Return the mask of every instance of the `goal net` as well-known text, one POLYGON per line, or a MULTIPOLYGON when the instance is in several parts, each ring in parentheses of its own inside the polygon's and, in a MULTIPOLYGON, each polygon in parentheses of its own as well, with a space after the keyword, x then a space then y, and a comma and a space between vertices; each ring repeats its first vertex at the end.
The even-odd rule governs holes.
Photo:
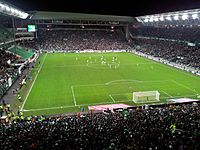
POLYGON ((145 91, 141 92, 133 92, 133 101, 136 103, 147 103, 160 101, 159 100, 160 93, 157 91, 145 91))

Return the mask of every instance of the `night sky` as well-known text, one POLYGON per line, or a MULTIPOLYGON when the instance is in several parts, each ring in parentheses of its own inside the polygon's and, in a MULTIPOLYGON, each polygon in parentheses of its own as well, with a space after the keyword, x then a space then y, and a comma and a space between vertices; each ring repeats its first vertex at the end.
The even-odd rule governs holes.
POLYGON ((173 11, 184 10, 189 9, 200 8, 200 0, 111 0, 58 0, 4 0, 22 9, 27 11, 31 10, 46 11, 70 12, 79 13, 103 14, 108 15, 134 16, 132 17, 138 16, 159 13, 173 11))

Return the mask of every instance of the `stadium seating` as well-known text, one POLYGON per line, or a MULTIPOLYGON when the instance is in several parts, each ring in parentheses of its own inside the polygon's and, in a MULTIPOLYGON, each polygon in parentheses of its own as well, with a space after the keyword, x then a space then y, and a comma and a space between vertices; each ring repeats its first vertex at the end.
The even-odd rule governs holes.
POLYGON ((200 115, 199 111, 200 107, 198 103, 192 104, 183 104, 160 107, 145 109, 132 109, 120 111, 114 113, 110 112, 102 113, 90 113, 85 115, 69 116, 43 117, 45 116, 25 117, 24 119, 16 116, 11 124, 0 124, 1 133, 0 134, 1 148, 6 149, 74 149, 83 149, 81 150, 90 149, 94 150, 111 149, 115 150, 118 149, 131 149, 152 150, 167 149, 171 150, 178 149, 191 149, 196 150, 200 148, 200 126, 199 119, 200 115))
POLYGON ((13 67, 8 64, 8 60, 9 61, 12 63, 16 61, 18 59, 16 55, 14 55, 11 53, 6 52, 6 49, 2 48, 4 49, 0 49, 0 97, 6 92, 9 87, 8 80, 11 76, 12 81, 14 81, 17 77, 17 70, 13 67))
POLYGON ((21 47, 14 47, 8 50, 13 53, 14 53, 19 56, 20 56, 20 59, 24 60, 32 57, 34 53, 34 51, 32 50, 21 47))
MULTIPOLYGON (((55 51, 60 50, 82 50, 86 49, 101 50, 115 50, 124 49, 122 50, 130 49, 130 47, 124 36, 121 35, 123 34, 121 30, 116 30, 115 32, 102 30, 94 30, 96 31, 90 30, 49 30, 51 31, 45 30, 39 30, 38 33, 38 38, 35 45, 32 45, 32 48, 55 51)), ((30 44, 27 45, 30 47, 30 44)), ((33 43, 32 41, 29 43, 33 43)))
POLYGON ((138 28, 131 28, 131 32, 133 35, 140 36, 151 37, 160 38, 171 39, 180 40, 184 41, 184 40, 192 42, 199 43, 199 39, 200 33, 199 28, 198 26, 190 27, 156 27, 142 26, 138 28))
POLYGON ((187 45, 183 43, 180 43, 169 41, 154 39, 150 39, 136 38, 135 41, 136 45, 138 45, 134 47, 139 51, 143 53, 157 57, 163 58, 172 62, 179 63, 191 66, 196 68, 200 68, 200 64, 199 60, 200 58, 200 54, 199 47, 197 46, 192 47, 187 45))
POLYGON ((0 26, 0 43, 5 42, 9 40, 13 37, 12 33, 6 29, 4 27, 0 26))

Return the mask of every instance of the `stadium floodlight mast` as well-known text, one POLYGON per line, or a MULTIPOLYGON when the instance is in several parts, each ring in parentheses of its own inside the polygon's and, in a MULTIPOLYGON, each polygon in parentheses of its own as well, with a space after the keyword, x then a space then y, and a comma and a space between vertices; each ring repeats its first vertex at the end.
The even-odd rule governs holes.
POLYGON ((198 14, 196 13, 194 14, 192 14, 192 19, 198 19, 198 14))
POLYGON ((155 17, 154 20, 155 22, 159 21, 158 17, 155 17))
POLYGON ((22 19, 26 19, 29 15, 29 14, 16 8, 14 8, 14 7, 7 4, 3 2, 0 2, 0 13, 2 13, 8 15, 17 17, 22 19))
POLYGON ((192 19, 195 20, 200 19, 199 15, 200 13, 200 9, 190 9, 192 10, 187 10, 171 12, 156 14, 148 15, 144 16, 140 16, 136 17, 137 21, 142 22, 144 24, 153 24, 160 25, 158 24, 157 23, 157 22, 161 22, 166 21, 166 20, 171 22, 172 21, 177 21, 181 20, 179 21, 192 20, 192 19))
POLYGON ((154 20, 154 18, 152 16, 149 20, 149 22, 153 22, 154 20))
POLYGON ((188 14, 183 14, 182 16, 182 20, 184 20, 188 19, 188 14))
POLYGON ((162 16, 161 15, 159 19, 161 20, 159 21, 164 21, 164 17, 162 16))
POLYGON ((171 21, 172 20, 170 16, 167 16, 166 19, 167 20, 171 21))
POLYGON ((175 19, 173 20, 179 20, 179 16, 177 15, 176 14, 173 18, 175 19))
POLYGON ((150 19, 146 18, 145 17, 144 22, 148 23, 146 22, 149 22, 149 20, 150 19))

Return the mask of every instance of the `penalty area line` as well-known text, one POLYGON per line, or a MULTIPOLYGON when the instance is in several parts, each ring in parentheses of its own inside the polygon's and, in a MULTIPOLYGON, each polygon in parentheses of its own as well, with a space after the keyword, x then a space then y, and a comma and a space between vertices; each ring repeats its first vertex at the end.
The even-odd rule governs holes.
MULTIPOLYGON (((62 106, 56 107, 42 108, 36 109, 38 108, 34 109, 23 109, 24 112, 33 111, 40 111, 47 110, 60 109, 69 108, 76 107, 80 107, 84 105, 79 105, 73 106, 75 105, 71 106, 62 106)), ((113 104, 113 102, 104 102, 100 103, 95 103, 83 104, 86 106, 98 105, 105 104, 113 104)), ((119 101, 122 102, 130 102, 128 101, 119 101)))
POLYGON ((172 98, 173 98, 173 96, 163 90, 160 91, 162 92, 172 98))
POLYGON ((115 104, 115 102, 116 102, 114 98, 113 98, 111 94, 109 96, 115 104))
POLYGON ((33 83, 32 83, 27 95, 26 96, 24 101, 21 107, 20 111, 23 111, 24 106, 31 91, 33 87, 33 85, 34 85, 37 78, 41 70, 46 59, 46 57, 48 54, 49 53, 46 54, 41 66, 40 67, 37 73, 35 78, 34 79, 33 83))
POLYGON ((180 86, 193 92, 194 93, 198 94, 198 92, 197 92, 191 88, 185 85, 178 82, 174 80, 172 80, 174 83, 180 86))
POLYGON ((74 87, 72 85, 71 88, 73 98, 74 104, 76 107, 77 105, 75 95, 74 91, 74 87))

